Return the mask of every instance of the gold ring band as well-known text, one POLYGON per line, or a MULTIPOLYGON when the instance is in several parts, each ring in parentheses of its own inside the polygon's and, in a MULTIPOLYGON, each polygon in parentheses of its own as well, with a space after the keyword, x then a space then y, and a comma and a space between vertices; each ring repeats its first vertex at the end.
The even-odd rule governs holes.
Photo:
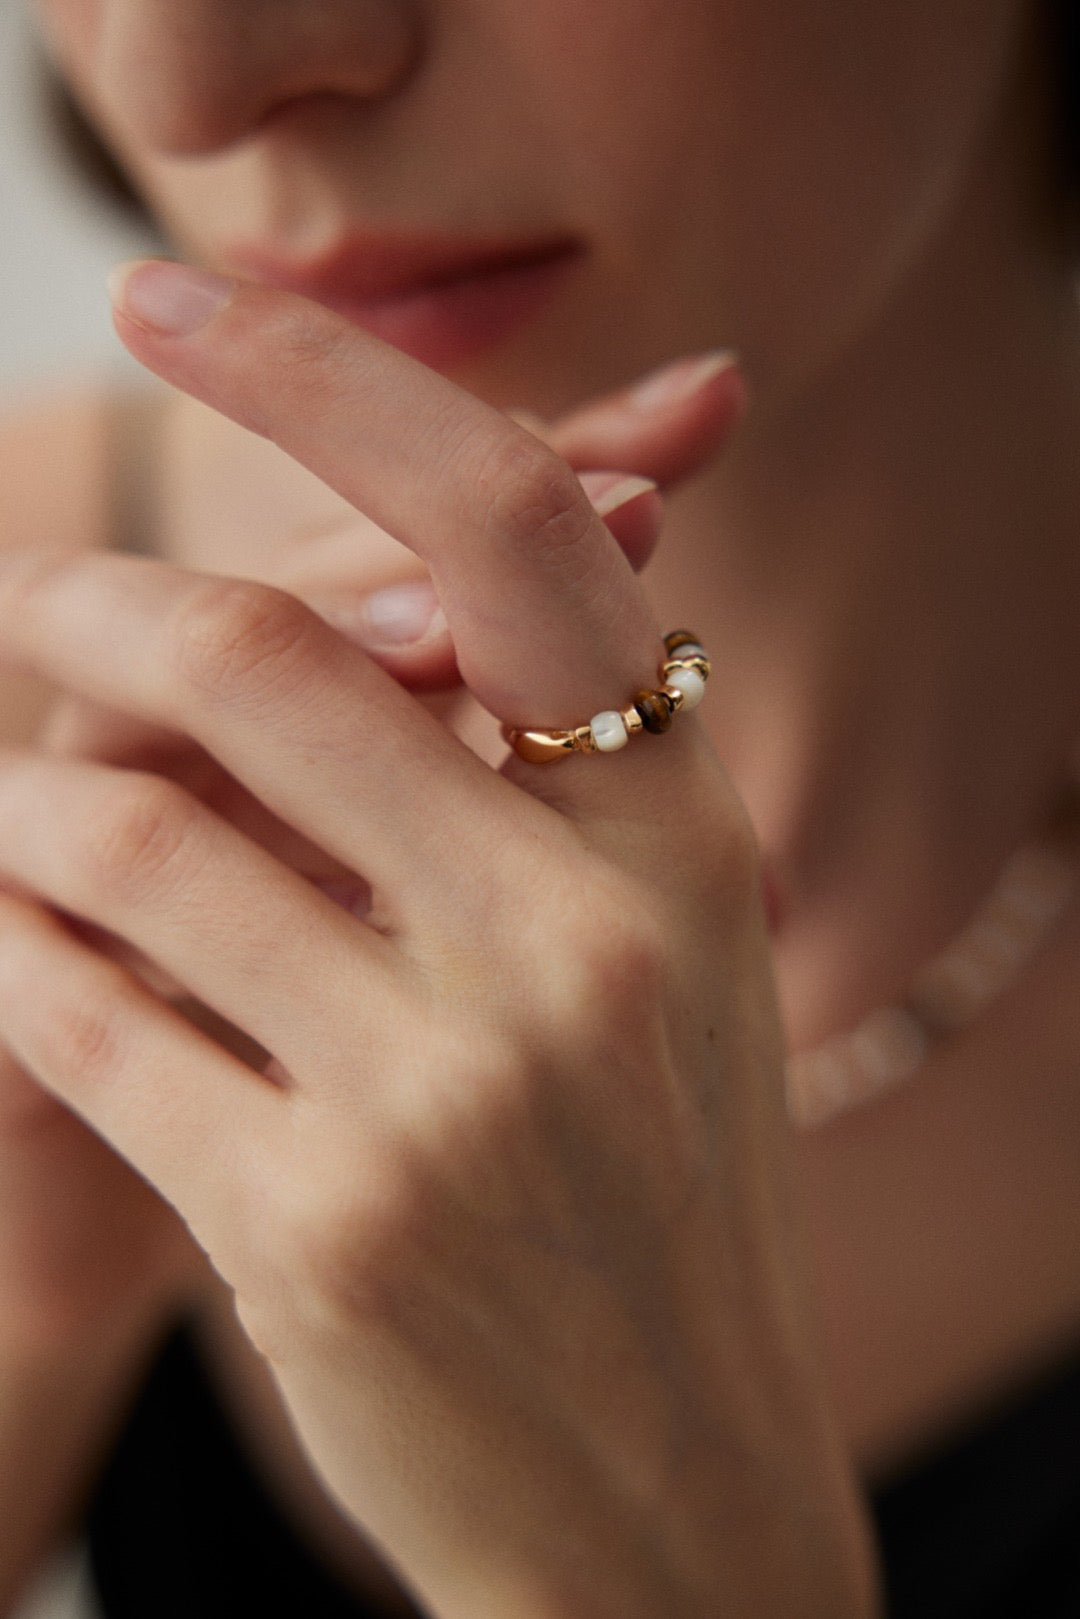
POLYGON ((555 763, 576 753, 618 752, 632 737, 647 732, 658 735, 668 730, 676 713, 699 706, 711 668, 708 657, 694 633, 680 629, 663 637, 666 657, 658 667, 659 687, 638 691, 625 709, 601 711, 586 724, 572 729, 503 727, 503 736, 518 756, 531 764, 555 763))

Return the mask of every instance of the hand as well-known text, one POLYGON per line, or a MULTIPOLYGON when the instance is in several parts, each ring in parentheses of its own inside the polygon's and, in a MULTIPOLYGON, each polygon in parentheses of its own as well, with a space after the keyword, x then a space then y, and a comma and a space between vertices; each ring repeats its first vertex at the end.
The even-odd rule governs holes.
MULTIPOLYGON (((525 412, 509 413, 579 473, 583 487, 636 571, 650 559, 660 534, 663 493, 700 473, 722 450, 744 406, 743 380, 733 357, 717 353, 673 362, 634 385, 594 399, 551 424, 525 412)), ((404 605, 432 612, 437 606, 429 575, 418 557, 359 513, 313 535, 305 529, 274 551, 273 562, 251 576, 287 589, 360 644, 407 689, 431 695, 432 710, 445 716, 454 709, 445 701, 462 691, 451 637, 443 614, 427 629, 399 624, 393 636, 383 626, 387 614, 404 605)), ((186 782, 202 793, 213 789, 212 763, 184 753, 183 739, 73 697, 54 708, 45 741, 50 750, 182 773, 186 782)), ((235 572, 228 532, 214 536, 214 555, 222 573, 235 572)))
MULTIPOLYGON (((371 882, 371 908, 352 916, 180 788, 148 774, 11 754, 0 781, 0 867, 29 894, 131 942, 276 1056, 273 1085, 236 1062, 28 898, 0 901, 0 1030, 27 1067, 128 1155, 183 1213, 227 1280, 323 1477, 440 1615, 713 1614, 851 1614, 868 1612, 860 1523, 814 1355, 782 1104, 782 1058, 751 833, 740 803, 691 715, 611 759, 577 759, 546 774, 517 760, 493 774, 372 662, 288 595, 132 559, 27 560, 0 569, 0 627, 13 657, 89 698, 191 736, 285 822, 371 882)), ((506 721, 569 721, 627 697, 650 675, 659 636, 630 568, 559 458, 493 411, 322 310, 266 289, 241 288, 204 329, 181 340, 123 324, 130 347, 162 374, 266 432, 423 557, 445 609, 463 677, 484 705, 506 721)))
MULTIPOLYGON (((510 414, 577 471, 586 490, 636 571, 649 560, 659 536, 661 502, 641 489, 627 502, 626 477, 653 479, 663 492, 701 472, 723 447, 745 404, 742 377, 731 355, 694 356, 667 366, 635 385, 593 400, 556 422, 548 423, 523 411, 510 414)), ((347 528, 312 558, 310 545, 303 543, 271 581, 298 594, 359 642, 401 682, 413 690, 440 690, 458 682, 454 650, 444 615, 414 641, 389 640, 379 633, 355 570, 366 549, 347 528), (335 601, 335 591, 345 585, 344 601, 335 601)), ((407 585, 421 593, 430 580, 416 556, 399 546, 397 578, 383 556, 371 559, 370 581, 382 590, 407 585)))
MULTIPOLYGON (((9 1055, 0 1051, 0 1297, 7 1329, 29 1348, 78 1346, 147 1313, 190 1278, 194 1256, 180 1221, 142 1178, 61 1102, 20 1071, 9 1055)), ((638 403, 637 390, 618 390, 549 425, 532 418, 528 426, 581 473, 583 484, 634 567, 646 560, 658 537, 660 500, 643 488, 609 512, 611 496, 626 493, 626 475, 646 472, 664 486, 693 474, 720 449, 740 406, 741 385, 736 367, 698 359, 674 365, 648 381, 649 396, 638 403)), ((74 697, 56 703, 39 742, 50 753, 154 771, 171 777, 297 869, 328 878, 352 876, 283 825, 189 739, 74 697)), ((313 543, 303 534, 266 581, 288 588, 354 634, 368 624, 360 608, 373 590, 422 588, 422 572, 412 554, 385 541, 376 554, 364 546, 362 534, 346 530, 313 543), (398 566, 397 578, 388 569, 388 554, 398 566)), ((439 692, 458 683, 452 641, 445 627, 416 641, 390 645, 368 633, 371 654, 411 689, 439 692)), ((101 934, 99 946, 144 973, 146 964, 120 942, 101 934)), ((222 565, 228 570, 228 535, 220 541, 222 565)), ((155 986, 183 995, 159 974, 155 986)))

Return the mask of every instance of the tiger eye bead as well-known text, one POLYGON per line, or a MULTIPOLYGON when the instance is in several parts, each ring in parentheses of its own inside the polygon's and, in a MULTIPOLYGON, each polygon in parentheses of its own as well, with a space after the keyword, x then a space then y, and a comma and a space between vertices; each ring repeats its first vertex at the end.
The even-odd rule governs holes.
POLYGON ((642 690, 636 694, 633 701, 635 710, 640 715, 644 729, 654 734, 662 734, 670 728, 672 720, 672 708, 662 692, 642 690))
POLYGON ((530 763, 543 764, 566 758, 571 753, 592 754, 618 751, 642 731, 664 735, 671 727, 674 716, 684 709, 691 710, 702 701, 711 663, 693 631, 679 629, 663 637, 665 659, 657 669, 658 688, 640 690, 622 711, 606 710, 596 714, 588 724, 565 730, 527 729, 504 726, 501 732, 519 757, 530 763))
POLYGON ((679 650, 685 646, 693 646, 696 650, 701 648, 697 636, 692 632, 684 629, 671 632, 663 637, 663 643, 669 658, 676 656, 679 650))

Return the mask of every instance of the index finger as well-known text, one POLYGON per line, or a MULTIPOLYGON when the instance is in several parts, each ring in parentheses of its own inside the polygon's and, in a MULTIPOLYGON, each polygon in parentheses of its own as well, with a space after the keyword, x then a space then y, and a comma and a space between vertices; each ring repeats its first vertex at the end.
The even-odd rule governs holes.
POLYGON ((591 711, 621 701, 651 675, 659 646, 659 631, 627 560, 565 462, 517 424, 443 377, 318 304, 292 294, 160 261, 143 261, 122 268, 113 280, 118 332, 131 352, 157 374, 281 447, 425 560, 452 631, 462 676, 483 705, 507 723, 556 727, 581 723, 591 711))

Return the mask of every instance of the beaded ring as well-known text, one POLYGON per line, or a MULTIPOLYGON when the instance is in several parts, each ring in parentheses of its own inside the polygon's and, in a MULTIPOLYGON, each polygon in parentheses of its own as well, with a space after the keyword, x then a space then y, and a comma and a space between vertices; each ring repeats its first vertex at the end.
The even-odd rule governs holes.
POLYGON ((692 631, 678 630, 663 637, 666 658, 657 669, 661 685, 656 689, 639 691, 624 711, 608 710, 596 714, 588 724, 569 730, 503 727, 503 735, 517 755, 527 762, 537 764, 554 763, 576 753, 611 753, 623 748, 632 737, 645 731, 660 735, 669 729, 676 712, 696 708, 703 699, 710 668, 708 656, 692 631))

